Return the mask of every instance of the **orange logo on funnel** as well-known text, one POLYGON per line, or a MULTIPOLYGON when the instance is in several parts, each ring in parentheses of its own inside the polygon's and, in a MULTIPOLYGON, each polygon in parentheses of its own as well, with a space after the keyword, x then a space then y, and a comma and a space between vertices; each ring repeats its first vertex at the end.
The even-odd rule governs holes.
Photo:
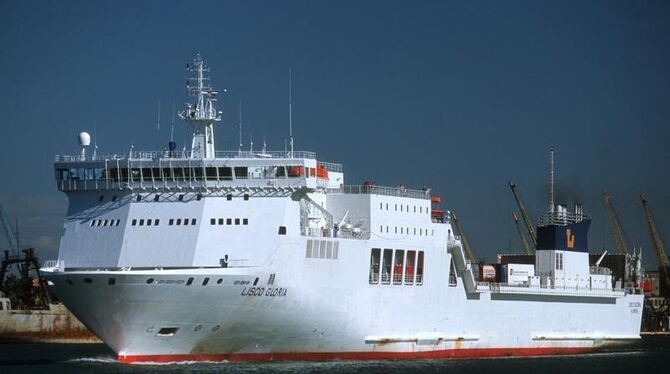
POLYGON ((574 248, 575 241, 575 237, 576 236, 572 235, 571 229, 567 229, 566 232, 566 237, 567 247, 570 249, 574 248))

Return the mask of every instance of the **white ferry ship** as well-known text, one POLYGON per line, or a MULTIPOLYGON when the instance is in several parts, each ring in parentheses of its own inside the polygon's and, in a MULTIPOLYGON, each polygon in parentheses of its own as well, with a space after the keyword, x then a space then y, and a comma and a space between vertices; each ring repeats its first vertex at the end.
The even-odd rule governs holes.
POLYGON ((485 283, 476 274, 478 265, 469 261, 450 221, 429 191, 371 185, 345 185, 342 165, 322 160, 313 152, 288 150, 279 152, 215 151, 214 127, 223 114, 214 108, 217 92, 207 86, 206 69, 199 55, 191 68, 195 74, 190 87, 196 101, 179 114, 193 129, 191 151, 176 151, 173 143, 163 152, 131 152, 112 155, 85 154, 91 137, 81 133, 81 155, 55 157, 56 186, 70 199, 57 260, 47 262, 40 271, 73 314, 117 353, 121 362, 163 362, 199 360, 247 360, 416 359, 571 354, 594 350, 609 342, 639 338, 643 300, 639 287, 627 287, 605 267, 589 265, 587 235, 590 219, 578 206, 574 212, 552 203, 537 231, 538 240, 534 265, 506 264, 507 275, 485 283))

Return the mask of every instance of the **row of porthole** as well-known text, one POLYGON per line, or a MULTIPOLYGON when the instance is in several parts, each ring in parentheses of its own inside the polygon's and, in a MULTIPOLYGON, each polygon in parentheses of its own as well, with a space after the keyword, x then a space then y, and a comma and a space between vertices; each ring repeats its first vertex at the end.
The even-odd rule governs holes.
MULTIPOLYGON (((172 283, 181 284, 185 282, 183 280, 159 280, 156 282, 154 278, 148 278, 146 281, 147 284, 155 284, 153 283, 162 284, 170 284, 172 283)), ((210 278, 208 277, 204 277, 202 282, 202 286, 208 286, 210 278)), ((190 277, 185 281, 186 286, 189 286, 193 284, 194 278, 190 277)), ((115 285, 116 283, 115 278, 108 278, 108 285, 115 285)), ((83 278, 83 282, 89 284, 93 283, 93 279, 86 277, 88 278, 83 278)), ((68 285, 74 285, 74 282, 69 278, 65 280, 68 285)), ((216 282, 219 285, 223 283, 223 278, 218 278, 216 282)), ((256 286, 260 278, 255 278, 253 285, 256 286)))

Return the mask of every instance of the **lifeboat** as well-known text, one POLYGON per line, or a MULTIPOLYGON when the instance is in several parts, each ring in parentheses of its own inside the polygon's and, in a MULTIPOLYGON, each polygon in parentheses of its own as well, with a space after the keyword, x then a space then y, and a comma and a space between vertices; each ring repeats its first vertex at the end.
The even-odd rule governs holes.
POLYGON ((442 209, 433 209, 431 212, 431 217, 433 218, 437 218, 441 219, 442 218, 444 213, 442 209))
POLYGON ((441 204, 441 200, 442 201, 440 196, 433 195, 432 197, 431 195, 431 203, 437 205, 441 204))
POLYGON ((317 167, 317 178, 329 179, 328 178, 328 171, 322 164, 318 164, 317 167))

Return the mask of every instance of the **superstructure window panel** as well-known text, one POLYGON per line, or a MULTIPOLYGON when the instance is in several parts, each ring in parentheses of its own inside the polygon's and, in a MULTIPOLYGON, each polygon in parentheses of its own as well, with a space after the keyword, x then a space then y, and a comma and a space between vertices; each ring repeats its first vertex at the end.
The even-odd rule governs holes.
POLYGON ((384 249, 383 253, 381 273, 381 284, 386 285, 390 284, 391 279, 392 265, 393 249, 384 249))
POLYGON ((404 250, 396 249, 394 255, 393 278, 393 284, 398 285, 402 284, 403 275, 404 259, 404 250))
POLYGON ((408 250, 406 256, 404 276, 404 283, 407 285, 413 285, 414 283, 415 264, 416 250, 408 250))
POLYGON ((308 239, 306 245, 306 258, 311 258, 312 256, 312 250, 314 241, 312 239, 308 239))
POLYGON ((417 255, 416 270, 416 274, 415 281, 416 285, 423 285, 424 265, 424 251, 419 251, 417 255))
POLYGON ((370 263, 369 280, 369 284, 373 284, 375 285, 379 283, 380 262, 381 250, 380 248, 374 248, 371 250, 370 263))

